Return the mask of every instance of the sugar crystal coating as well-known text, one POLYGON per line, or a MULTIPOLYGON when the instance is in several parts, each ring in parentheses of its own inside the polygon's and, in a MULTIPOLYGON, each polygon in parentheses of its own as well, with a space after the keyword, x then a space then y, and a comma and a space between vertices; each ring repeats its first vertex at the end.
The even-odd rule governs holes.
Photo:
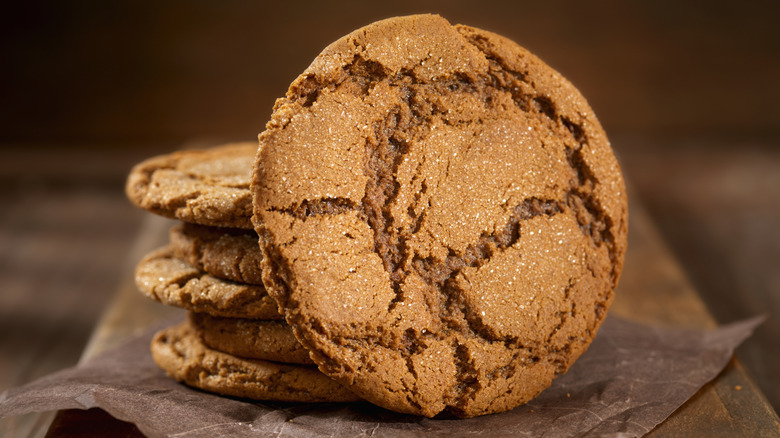
POLYGON ((432 417, 445 410, 463 418, 510 409, 538 395, 588 347, 604 317, 620 274, 626 244, 627 208, 623 179, 604 132, 583 97, 568 81, 527 51, 501 36, 466 26, 452 26, 439 16, 423 15, 384 20, 355 31, 328 46, 292 84, 285 98, 278 100, 272 119, 262 134, 252 182, 255 227, 262 241, 264 284, 282 308, 297 338, 311 353, 320 370, 370 402, 398 411, 432 417))
POLYGON ((249 191, 252 164, 258 144, 251 142, 222 145, 203 150, 185 150, 150 158, 133 167, 126 183, 126 194, 134 204, 153 213, 191 223, 215 226, 251 229, 251 195, 249 191))

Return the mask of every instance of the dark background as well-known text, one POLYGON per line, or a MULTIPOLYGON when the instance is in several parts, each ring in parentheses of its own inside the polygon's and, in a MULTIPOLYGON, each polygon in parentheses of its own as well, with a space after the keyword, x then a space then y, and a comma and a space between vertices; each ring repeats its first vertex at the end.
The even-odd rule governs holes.
POLYGON ((0 137, 4 142, 112 142, 179 141, 205 137, 253 138, 263 126, 275 98, 284 93, 289 83, 325 45, 353 29, 380 18, 409 13, 437 11, 451 21, 484 28, 513 38, 571 79, 587 97, 610 134, 642 136, 749 136, 777 134, 780 117, 780 88, 776 84, 780 71, 780 39, 775 29, 780 10, 776 2, 668 1, 640 2, 429 2, 415 1, 373 2, 292 2, 116 1, 112 2, 21 2, 4 11, 2 77, 3 97, 0 137))
POLYGON ((770 318, 738 353, 776 410, 780 405, 780 193, 780 33, 777 29, 780 1, 524 2, 397 1, 393 2, 330 2, 162 1, 60 2, 19 2, 3 6, 0 27, 0 354, 0 390, 75 362, 117 283, 133 267, 125 259, 144 214, 125 201, 122 187, 130 166, 145 157, 192 145, 220 141, 255 139, 269 117, 273 103, 325 45, 352 30, 377 19, 418 12, 437 12, 453 22, 484 28, 512 38, 568 77, 586 96, 608 132, 632 188, 634 202, 643 202, 718 322, 723 323, 765 312, 770 318))

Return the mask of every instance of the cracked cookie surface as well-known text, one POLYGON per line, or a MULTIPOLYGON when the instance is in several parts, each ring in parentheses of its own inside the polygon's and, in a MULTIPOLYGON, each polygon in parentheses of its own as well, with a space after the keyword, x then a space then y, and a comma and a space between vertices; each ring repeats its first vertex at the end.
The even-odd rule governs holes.
POLYGON ((190 386, 221 394, 252 399, 294 402, 338 402, 357 401, 359 398, 312 367, 284 364, 266 361, 239 358, 209 348, 202 343, 187 322, 162 330, 155 335, 151 343, 152 356, 156 364, 173 378, 190 386))
POLYGON ((151 298, 164 304, 183 308, 191 311, 206 313, 216 316, 242 318, 271 319, 281 319, 277 304, 267 293, 263 286, 243 284, 220 279, 212 276, 175 257, 171 247, 165 247, 150 252, 138 264, 135 271, 135 280, 137 288, 143 293, 151 298))
POLYGON ((253 142, 222 145, 202 150, 191 150, 179 151, 147 159, 133 167, 126 183, 126 194, 135 205, 153 213, 187 222, 213 226, 251 229, 252 202, 249 188, 253 162, 258 146, 253 142))
POLYGON ((204 271, 216 277, 238 282, 257 285, 262 285, 262 273, 261 268, 262 254, 258 245, 258 236, 254 231, 234 228, 219 228, 185 223, 181 223, 172 227, 169 234, 171 246, 176 257, 185 261, 194 267, 204 271))
POLYGON ((603 130, 586 101, 567 80, 520 46, 496 34, 466 26, 453 26, 439 16, 423 15, 382 20, 354 32, 329 45, 292 84, 285 98, 278 100, 271 120, 262 134, 252 182, 255 227, 262 241, 264 284, 283 310, 297 338, 311 353, 320 370, 369 401, 392 410, 431 417, 445 411, 464 418, 511 409, 538 395, 587 348, 603 320, 622 269, 627 230, 627 201, 620 169, 603 130))

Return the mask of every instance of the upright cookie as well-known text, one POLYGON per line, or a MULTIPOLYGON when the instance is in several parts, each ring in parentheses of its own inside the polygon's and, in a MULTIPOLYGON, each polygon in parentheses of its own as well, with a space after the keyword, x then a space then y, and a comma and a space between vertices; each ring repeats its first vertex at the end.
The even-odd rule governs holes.
POLYGON ((290 327, 283 321, 217 317, 202 313, 190 312, 189 317, 190 324, 198 333, 204 344, 213 349, 239 357, 287 363, 313 365, 308 352, 303 348, 295 337, 290 327))
POLYGON ((627 204, 622 176, 603 130, 584 98, 568 81, 529 52, 500 35, 465 26, 453 26, 438 16, 423 15, 383 20, 349 34, 327 47, 291 85, 262 134, 252 182, 255 227, 262 240, 264 281, 270 294, 278 301, 296 335, 322 371, 367 400, 396 411, 432 416, 447 410, 463 418, 515 408, 540 393, 588 347, 605 316, 621 271, 626 244, 627 204))
POLYGON ((262 285, 262 272, 260 268, 262 260, 262 254, 258 246, 258 237, 255 231, 231 228, 217 228, 185 223, 181 223, 172 227, 170 231, 170 244, 175 256, 185 261, 194 267, 216 277, 249 284, 262 285))
POLYGON ((139 291, 164 304, 183 308, 191 311, 207 313, 215 316, 264 319, 281 319, 276 302, 267 293, 263 286, 236 283, 215 278, 175 257, 169 246, 150 252, 138 265, 135 272, 135 281, 139 291))
POLYGON ((163 330, 156 334, 151 343, 152 356, 157 365, 173 378, 188 385, 215 393, 252 399, 294 402, 336 402, 357 401, 359 398, 312 367, 289 365, 258 360, 242 359, 210 349, 203 345, 187 323, 163 330))
POLYGON ((213 226, 251 229, 252 202, 249 188, 252 165, 258 144, 248 142, 224 145, 204 150, 185 150, 150 158, 136 165, 131 171, 126 184, 126 194, 134 204, 153 213, 187 222, 213 226))

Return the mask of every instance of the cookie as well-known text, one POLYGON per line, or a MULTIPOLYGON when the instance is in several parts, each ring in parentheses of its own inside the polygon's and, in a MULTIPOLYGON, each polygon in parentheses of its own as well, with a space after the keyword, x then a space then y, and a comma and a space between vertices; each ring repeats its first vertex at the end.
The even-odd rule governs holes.
POLYGON ((168 246, 151 252, 140 261, 135 272, 135 281, 139 290, 148 296, 164 304, 183 308, 191 311, 207 313, 216 316, 264 319, 282 319, 275 302, 266 292, 264 286, 242 284, 219 279, 211 276, 174 257, 173 252, 168 246))
POLYGON ((151 343, 152 356, 157 365, 173 378, 190 386, 220 394, 262 400, 293 402, 336 402, 357 401, 359 398, 312 367, 289 365, 259 360, 243 359, 210 349, 202 344, 197 336, 186 322, 177 326, 162 330, 156 334, 151 343))
POLYGON ((150 158, 138 164, 131 170, 126 185, 126 194, 134 204, 151 212, 167 217, 204 225, 250 229, 252 209, 249 188, 252 165, 258 144, 247 142, 223 145, 204 150, 185 150, 150 158))
POLYGON ((309 357, 308 351, 303 348, 294 336, 292 330, 284 321, 274 320, 259 320, 236 318, 213 317, 207 314, 190 312, 189 317, 190 324, 198 333, 204 344, 211 348, 240 357, 265 360, 277 362, 312 365, 313 363, 309 357))
POLYGON ((283 311, 297 338, 310 352, 319 369, 363 398, 392 410, 432 417, 445 410, 461 418, 510 410, 538 395, 588 347, 605 316, 621 271, 626 244, 627 202, 622 174, 603 130, 585 99, 566 79, 522 47, 499 35, 463 25, 453 26, 439 16, 423 15, 382 20, 335 41, 293 82, 262 133, 252 181, 254 224, 262 242, 264 283, 283 311))
POLYGON ((258 237, 255 231, 232 228, 217 228, 185 223, 181 223, 172 227, 170 231, 170 244, 175 256, 196 268, 216 277, 242 283, 262 285, 262 273, 260 268, 262 260, 262 254, 258 246, 258 237))

